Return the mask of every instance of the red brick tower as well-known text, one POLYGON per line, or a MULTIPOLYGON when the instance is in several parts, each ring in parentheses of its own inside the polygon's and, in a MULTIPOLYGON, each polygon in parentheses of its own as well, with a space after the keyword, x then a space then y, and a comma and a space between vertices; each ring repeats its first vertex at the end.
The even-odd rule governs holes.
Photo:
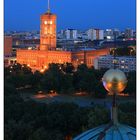
POLYGON ((40 30, 40 50, 55 50, 56 48, 56 21, 57 17, 56 15, 51 13, 50 10, 49 0, 48 1, 48 10, 45 14, 41 15, 40 21, 41 19, 40 30))

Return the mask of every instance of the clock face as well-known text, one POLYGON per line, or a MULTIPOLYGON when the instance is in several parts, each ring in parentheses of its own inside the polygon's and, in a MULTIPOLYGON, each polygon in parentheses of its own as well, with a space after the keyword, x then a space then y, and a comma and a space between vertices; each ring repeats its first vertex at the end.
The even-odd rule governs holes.
POLYGON ((44 21, 45 26, 47 23, 47 21, 44 21))

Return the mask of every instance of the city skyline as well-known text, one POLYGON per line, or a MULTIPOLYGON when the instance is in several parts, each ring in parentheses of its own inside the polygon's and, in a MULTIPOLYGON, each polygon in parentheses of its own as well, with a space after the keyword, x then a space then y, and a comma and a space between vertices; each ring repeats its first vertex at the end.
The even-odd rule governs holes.
MULTIPOLYGON (((74 0, 68 1, 63 0, 61 3, 55 1, 51 1, 51 12, 56 14, 58 15, 58 19, 57 26, 58 26, 57 31, 63 29, 68 28, 72 28, 81 29, 85 30, 89 28, 98 28, 102 29, 111 28, 117 28, 121 30, 123 30, 126 28, 131 28, 135 29, 136 27, 135 23, 136 21, 136 2, 133 0, 128 0, 113 2, 115 1, 107 0, 105 3, 103 0, 97 1, 98 0, 93 1, 89 0, 85 1, 88 3, 82 2, 78 0, 75 3, 74 0)), ((31 0, 30 2, 25 1, 21 1, 13 0, 11 3, 9 0, 5 0, 4 11, 5 12, 4 17, 5 22, 4 23, 6 32, 8 30, 18 30, 16 31, 22 30, 26 31, 33 30, 39 30, 40 26, 39 27, 40 21, 40 14, 46 13, 47 9, 47 1, 45 0, 35 2, 35 1, 31 0)))

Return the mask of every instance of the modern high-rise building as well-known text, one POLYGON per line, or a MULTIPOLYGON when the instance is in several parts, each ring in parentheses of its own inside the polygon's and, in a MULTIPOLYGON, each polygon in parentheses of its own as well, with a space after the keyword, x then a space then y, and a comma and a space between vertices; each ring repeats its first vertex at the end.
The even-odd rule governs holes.
POLYGON ((88 39, 93 41, 94 40, 103 40, 104 38, 104 31, 99 29, 90 29, 87 31, 88 39))
POLYGON ((65 32, 65 38, 69 40, 74 40, 78 38, 78 31, 75 29, 67 29, 65 32))

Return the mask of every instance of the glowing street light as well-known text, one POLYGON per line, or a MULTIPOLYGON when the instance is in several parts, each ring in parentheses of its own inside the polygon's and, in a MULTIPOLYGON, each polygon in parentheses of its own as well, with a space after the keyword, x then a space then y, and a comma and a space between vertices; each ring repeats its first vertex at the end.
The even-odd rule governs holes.
POLYGON ((132 52, 135 50, 131 49, 130 52, 130 56, 132 56, 132 52))
POLYGON ((47 66, 44 66, 45 69, 47 69, 47 66))
POLYGON ((28 47, 28 50, 32 50, 32 47, 28 47))
POLYGON ((44 69, 41 69, 40 72, 43 73, 44 73, 44 69))

